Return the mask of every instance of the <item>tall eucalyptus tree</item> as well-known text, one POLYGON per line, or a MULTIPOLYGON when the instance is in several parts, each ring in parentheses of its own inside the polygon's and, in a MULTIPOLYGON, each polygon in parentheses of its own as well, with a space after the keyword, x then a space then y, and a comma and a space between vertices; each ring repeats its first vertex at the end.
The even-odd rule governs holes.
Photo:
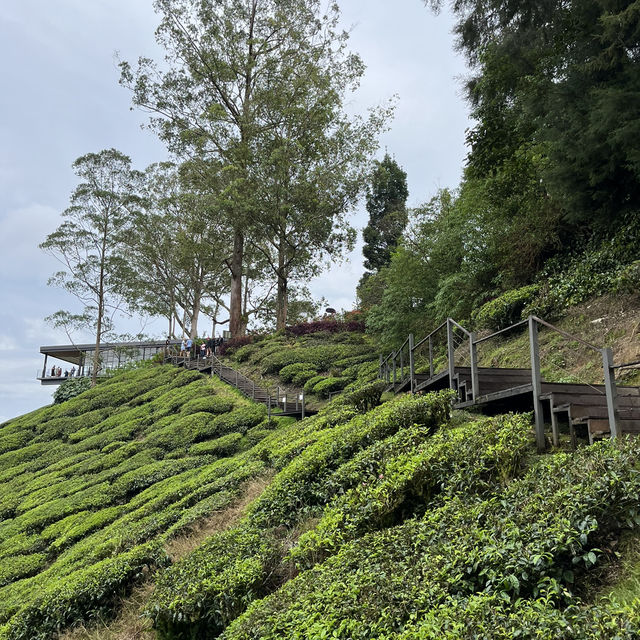
POLYGON ((80 314, 62 310, 54 313, 49 319, 57 326, 91 329, 95 332, 95 346, 92 369, 92 386, 95 382, 100 365, 100 344, 105 334, 112 329, 114 315, 127 307, 130 300, 130 286, 132 279, 131 264, 124 248, 123 233, 141 201, 142 174, 132 169, 130 158, 115 149, 110 149, 95 153, 89 153, 77 159, 72 165, 81 182, 72 193, 69 207, 61 214, 65 221, 39 246, 61 262, 64 268, 50 277, 49 284, 59 286, 77 298, 84 307, 80 314))
MULTIPOLYGON (((161 18, 155 37, 167 53, 165 66, 158 65, 149 59, 141 58, 135 67, 121 61, 121 83, 132 90, 133 103, 151 113, 151 125, 173 153, 192 158, 199 158, 220 173, 225 188, 219 193, 218 212, 227 222, 233 244, 227 262, 230 275, 230 330, 235 336, 243 330, 243 268, 247 238, 252 232, 265 233, 259 229, 267 212, 262 205, 276 196, 264 197, 264 172, 275 150, 268 141, 283 135, 294 135, 286 143, 295 146, 298 142, 296 136, 308 117, 325 109, 334 114, 338 113, 336 98, 347 85, 355 83, 363 70, 360 59, 345 50, 347 35, 337 30, 338 8, 331 3, 323 13, 321 0, 156 0, 154 5, 161 18)), ((300 142, 301 149, 313 154, 312 142, 306 147, 300 142)), ((269 182, 275 186, 282 182, 272 175, 269 182)), ((336 125, 335 117, 328 122, 336 125)))

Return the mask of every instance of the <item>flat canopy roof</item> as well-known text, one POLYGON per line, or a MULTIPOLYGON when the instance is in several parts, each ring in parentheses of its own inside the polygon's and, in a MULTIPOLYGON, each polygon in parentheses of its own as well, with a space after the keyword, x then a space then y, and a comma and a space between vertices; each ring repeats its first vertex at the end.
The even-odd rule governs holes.
MULTIPOLYGON (((40 353, 74 364, 81 365, 83 354, 95 351, 95 344, 78 344, 76 345, 63 345, 41 346, 40 353)), ((101 343, 98 350, 102 351, 120 349, 132 349, 153 348, 160 349, 164 347, 166 343, 165 341, 147 341, 145 342, 137 342, 101 343)), ((170 345, 179 345, 181 340, 170 340, 170 345)))

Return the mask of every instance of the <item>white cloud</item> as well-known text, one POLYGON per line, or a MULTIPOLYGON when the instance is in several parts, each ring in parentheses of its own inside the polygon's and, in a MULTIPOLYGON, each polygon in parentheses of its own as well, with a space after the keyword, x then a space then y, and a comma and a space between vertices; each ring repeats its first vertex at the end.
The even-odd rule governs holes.
POLYGON ((58 226, 60 219, 57 211, 51 207, 38 204, 32 204, 25 207, 12 210, 0 216, 0 237, 2 241, 3 249, 0 255, 0 276, 14 280, 22 279, 26 277, 41 276, 53 271, 56 267, 55 261, 50 257, 44 254, 38 247, 39 243, 58 226))
POLYGON ((0 351, 12 351, 18 349, 18 344, 16 340, 11 336, 0 334, 0 351))
POLYGON ((46 323, 43 318, 31 317, 25 317, 24 324, 25 337, 28 342, 41 346, 53 344, 68 343, 69 339, 63 331, 55 329, 46 323))

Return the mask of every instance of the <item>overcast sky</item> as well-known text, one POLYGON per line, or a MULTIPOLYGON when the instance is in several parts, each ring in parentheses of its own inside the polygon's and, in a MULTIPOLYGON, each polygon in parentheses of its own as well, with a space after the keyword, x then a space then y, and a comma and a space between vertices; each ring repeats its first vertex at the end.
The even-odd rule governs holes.
MULTIPOLYGON (((165 150, 149 131, 140 129, 145 115, 130 109, 130 95, 118 85, 115 51, 124 59, 134 62, 138 56, 161 57, 152 35, 158 22, 150 0, 4 0, 0 17, 0 271, 0 422, 49 403, 53 387, 41 387, 34 377, 43 364, 38 346, 68 342, 67 338, 44 324, 44 317, 61 308, 70 308, 74 303, 63 293, 45 285, 58 264, 39 250, 37 245, 61 223, 60 216, 76 183, 70 164, 81 155, 113 146, 129 155, 138 169, 166 157, 165 150)), ((445 12, 435 17, 420 0, 339 0, 345 27, 351 28, 351 49, 361 54, 368 68, 359 93, 350 100, 349 110, 362 111, 397 94, 399 99, 395 120, 381 140, 381 156, 386 148, 407 172, 411 207, 426 201, 440 188, 458 186, 465 155, 464 136, 470 120, 459 80, 466 72, 462 59, 453 51, 452 20, 445 12)), ((352 308, 356 286, 362 271, 361 246, 344 266, 326 273, 311 283, 313 295, 324 296, 335 308, 352 308)), ((361 229, 366 223, 364 205, 353 213, 352 223, 361 229)), ((164 324, 146 325, 146 332, 161 335, 164 324)))

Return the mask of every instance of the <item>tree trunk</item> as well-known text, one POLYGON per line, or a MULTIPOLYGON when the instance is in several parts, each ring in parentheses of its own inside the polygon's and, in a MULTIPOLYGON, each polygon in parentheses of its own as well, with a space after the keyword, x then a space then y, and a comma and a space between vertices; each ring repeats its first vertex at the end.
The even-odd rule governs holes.
POLYGON ((285 262, 286 258, 285 253, 285 240, 282 233, 278 249, 278 269, 276 273, 277 277, 276 321, 276 330, 285 330, 288 311, 288 276, 285 262))
POLYGON ((99 296, 98 313, 96 329, 96 338, 95 349, 93 359, 93 366, 91 378, 91 386, 94 387, 97 383, 97 375, 100 359, 100 347, 102 326, 103 306, 103 301, 102 282, 103 278, 101 273, 100 295, 99 296))
POLYGON ((97 383, 97 374, 100 361, 100 347, 104 308, 104 270, 106 249, 107 231, 108 227, 106 223, 103 232, 100 271, 98 290, 98 311, 96 327, 96 340, 93 361, 93 367, 91 379, 91 386, 94 387, 97 383))
POLYGON ((200 278, 196 288, 194 291, 194 301, 192 311, 190 334, 190 338, 194 341, 197 337, 197 333, 199 316, 201 304, 202 292, 202 271, 201 269, 200 278))
POLYGON ((234 236, 234 242, 232 259, 230 267, 231 275, 230 310, 230 330, 232 338, 243 335, 243 331, 242 313, 243 309, 242 286, 242 280, 243 276, 242 272, 244 245, 244 237, 241 230, 236 229, 234 236))

